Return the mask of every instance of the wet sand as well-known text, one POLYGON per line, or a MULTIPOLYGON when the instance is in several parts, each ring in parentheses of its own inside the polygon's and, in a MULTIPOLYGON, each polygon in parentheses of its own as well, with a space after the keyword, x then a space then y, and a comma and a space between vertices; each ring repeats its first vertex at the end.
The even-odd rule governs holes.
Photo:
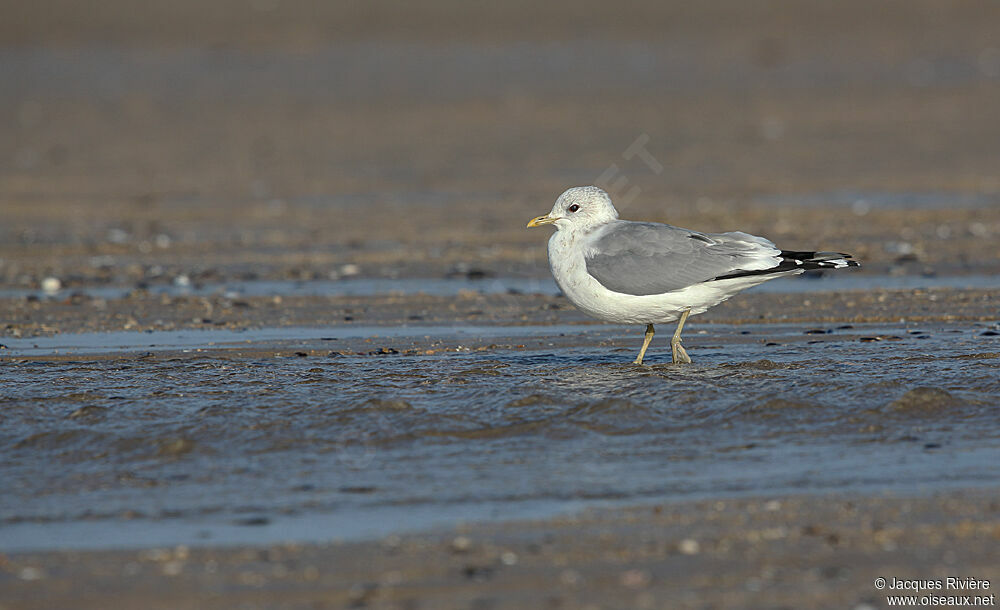
POLYGON ((117 0, 86 6, 60 1, 12 5, 0 33, 0 94, 0 273, 0 608, 139 607, 613 608, 886 607, 873 579, 975 577, 999 585, 996 427, 1000 256, 1000 53, 998 4, 986 2, 778 2, 763 8, 743 2, 476 6, 444 0, 427 3, 179 2, 138 10, 117 0), (861 258, 867 287, 746 293, 692 320, 685 338, 694 366, 674 367, 659 336, 643 369, 629 365, 643 329, 602 326, 531 282, 547 278, 543 231, 523 229, 567 187, 598 182, 613 192, 623 216, 712 231, 739 229, 767 236, 788 249, 839 249, 861 258), (893 290, 879 278, 963 278, 975 280, 893 290), (404 288, 351 294, 352 281, 411 282, 404 288), (459 283, 440 293, 412 287, 423 281, 459 283), (297 282, 322 286, 307 295, 290 287, 297 282))
MULTIPOLYGON (((479 291, 480 284, 469 283, 454 296, 407 294, 360 296, 303 296, 287 295, 255 296, 212 294, 201 296, 154 294, 141 290, 129 291, 125 297, 107 299, 76 291, 59 298, 0 298, 6 322, 0 329, 0 337, 20 338, 68 333, 126 331, 162 331, 180 329, 220 329, 239 330, 290 326, 367 327, 493 325, 508 326, 563 323, 585 325, 603 324, 575 310, 565 297, 541 294, 490 294, 479 291)), ((833 292, 757 293, 738 296, 692 319, 692 324, 789 323, 966 322, 995 322, 1000 301, 996 289, 930 289, 833 292)))
MULTIPOLYGON (((993 493, 956 491, 915 498, 887 496, 774 497, 666 504, 626 510, 589 511, 571 517, 485 525, 468 524, 435 533, 386 537, 373 542, 318 545, 283 545, 229 549, 204 549, 181 546, 119 552, 24 554, 0 558, 0 573, 5 607, 26 609, 59 607, 228 608, 538 608, 689 608, 776 607, 885 608, 887 591, 876 590, 874 579, 944 579, 950 576, 985 579, 994 587, 1000 578, 995 549, 1000 537, 1000 508, 993 493)), ((944 591, 940 594, 996 594, 994 588, 984 591, 944 591)))

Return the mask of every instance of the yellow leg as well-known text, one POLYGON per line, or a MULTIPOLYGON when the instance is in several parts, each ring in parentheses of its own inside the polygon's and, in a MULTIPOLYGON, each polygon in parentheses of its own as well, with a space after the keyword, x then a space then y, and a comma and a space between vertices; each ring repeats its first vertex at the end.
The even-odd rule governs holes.
POLYGON ((672 358, 672 363, 692 363, 690 358, 681 344, 681 335, 683 327, 690 312, 690 309, 684 311, 679 320, 677 328, 671 340, 672 358))
POLYGON ((643 361, 644 355, 654 335, 654 328, 653 324, 648 324, 645 334, 643 345, 637 357, 634 362, 634 364, 641 365, 643 361))

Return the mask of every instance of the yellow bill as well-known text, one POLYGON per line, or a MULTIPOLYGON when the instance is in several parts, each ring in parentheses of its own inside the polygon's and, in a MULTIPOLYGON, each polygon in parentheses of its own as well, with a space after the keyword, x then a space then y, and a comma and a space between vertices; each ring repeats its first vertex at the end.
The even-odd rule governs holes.
POLYGON ((527 224, 527 228, 530 228, 540 226, 547 224, 551 224, 561 219, 547 214, 545 215, 534 218, 527 224))

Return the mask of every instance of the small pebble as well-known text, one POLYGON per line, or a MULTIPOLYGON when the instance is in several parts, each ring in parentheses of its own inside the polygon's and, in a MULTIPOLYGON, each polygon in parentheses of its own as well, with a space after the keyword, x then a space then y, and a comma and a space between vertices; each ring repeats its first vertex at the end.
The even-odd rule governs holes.
POLYGON ((472 546, 472 540, 466 536, 456 536, 451 542, 450 547, 453 553, 464 553, 469 551, 472 546))
POLYGON ((21 580, 30 581, 34 581, 44 579, 46 575, 45 571, 41 568, 31 566, 22 568, 18 574, 18 576, 21 580))
POLYGON ((47 277, 42 280, 41 285, 42 291, 49 295, 52 295, 59 292, 62 287, 61 280, 55 277, 47 277))
POLYGON ((465 577, 476 582, 484 582, 490 579, 494 573, 494 569, 487 566, 482 566, 468 565, 462 570, 465 577))
POLYGON ((506 551, 501 554, 500 558, 502 564, 508 566, 512 566, 517 564, 519 559, 516 553, 510 551, 506 551))
POLYGON ((683 554, 688 555, 697 555, 700 551, 700 545, 697 540, 689 538, 681 541, 678 546, 679 551, 683 554))

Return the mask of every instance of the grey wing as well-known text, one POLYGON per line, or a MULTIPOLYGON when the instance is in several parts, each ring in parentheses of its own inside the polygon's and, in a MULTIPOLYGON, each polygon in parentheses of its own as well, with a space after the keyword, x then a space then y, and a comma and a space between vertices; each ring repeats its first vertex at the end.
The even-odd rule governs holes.
POLYGON ((706 234, 657 223, 615 221, 592 233, 585 249, 586 266, 590 275, 608 289, 620 293, 634 295, 662 294, 714 279, 737 271, 764 270, 777 266, 781 260, 779 250, 768 240, 740 232, 713 234, 706 234))

